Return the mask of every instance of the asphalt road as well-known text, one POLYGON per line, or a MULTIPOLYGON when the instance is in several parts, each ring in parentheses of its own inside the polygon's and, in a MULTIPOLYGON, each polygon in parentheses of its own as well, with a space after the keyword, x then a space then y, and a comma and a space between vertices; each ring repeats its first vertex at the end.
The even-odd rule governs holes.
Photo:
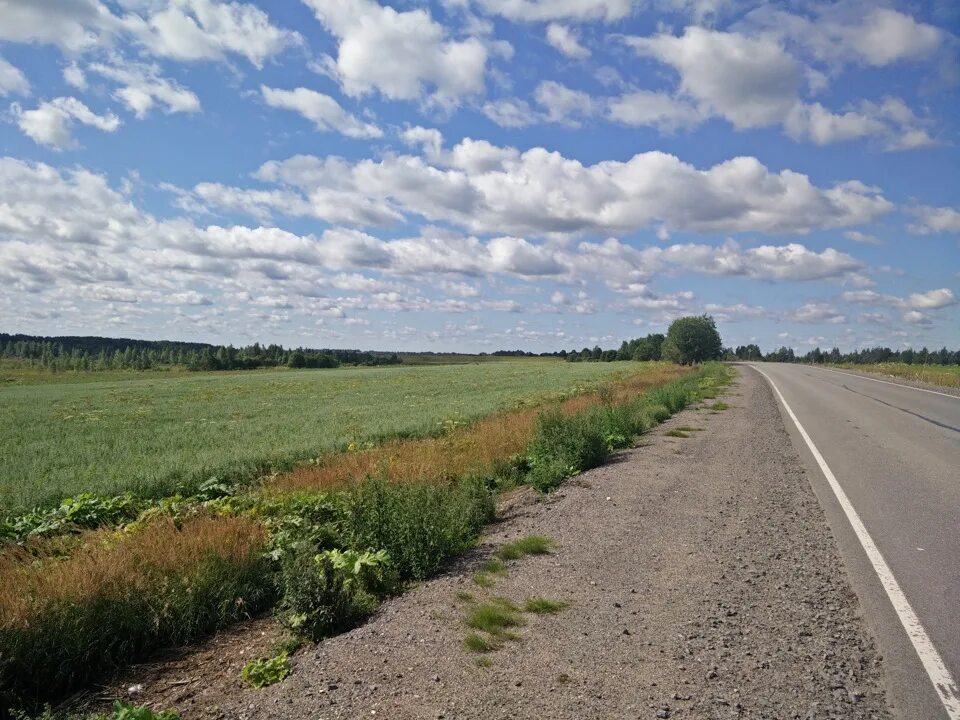
POLYGON ((960 698, 956 688, 934 687, 936 662, 921 636, 925 636, 942 661, 940 665, 955 682, 960 678, 960 398, 893 383, 885 383, 851 374, 800 365, 770 363, 755 366, 773 382, 849 501, 846 508, 790 414, 781 404, 781 412, 838 541, 843 558, 885 660, 889 696, 895 713, 910 719, 960 718, 960 698), (903 597, 923 627, 911 637, 904 626, 903 597), (869 536, 866 543, 849 516, 851 507, 869 536), (870 555, 870 538, 881 555, 880 571, 870 555), (884 561, 892 574, 894 590, 882 569, 884 561), (896 589, 902 590, 900 612, 896 589))

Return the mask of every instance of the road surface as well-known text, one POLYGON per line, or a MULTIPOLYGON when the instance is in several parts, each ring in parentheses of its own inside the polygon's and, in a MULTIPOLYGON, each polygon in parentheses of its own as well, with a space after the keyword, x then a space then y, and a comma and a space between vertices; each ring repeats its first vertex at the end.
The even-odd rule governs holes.
POLYGON ((835 534, 853 582, 885 658, 891 705, 902 718, 960 718, 960 699, 954 682, 960 677, 960 398, 822 368, 777 363, 752 366, 775 385, 786 425, 803 460, 835 534))

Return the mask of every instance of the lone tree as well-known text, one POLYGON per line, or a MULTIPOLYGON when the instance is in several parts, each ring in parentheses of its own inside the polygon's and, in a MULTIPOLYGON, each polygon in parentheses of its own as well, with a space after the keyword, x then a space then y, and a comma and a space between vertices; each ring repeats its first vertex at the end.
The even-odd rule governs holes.
POLYGON ((662 357, 673 362, 687 365, 721 358, 722 352, 722 343, 713 318, 706 315, 690 316, 679 318, 671 324, 662 346, 662 357))

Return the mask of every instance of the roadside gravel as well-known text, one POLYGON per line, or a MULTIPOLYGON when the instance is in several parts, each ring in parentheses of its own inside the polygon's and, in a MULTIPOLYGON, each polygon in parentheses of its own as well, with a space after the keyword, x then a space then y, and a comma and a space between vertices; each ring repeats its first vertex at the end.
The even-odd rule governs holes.
POLYGON ((769 389, 757 374, 738 368, 738 382, 724 399, 730 409, 715 413, 704 407, 684 411, 603 467, 581 475, 544 500, 515 498, 480 547, 443 575, 385 604, 366 626, 296 653, 293 674, 282 683, 257 691, 241 686, 237 669, 272 636, 261 623, 221 637, 176 661, 138 669, 112 686, 114 693, 142 681, 136 701, 179 709, 185 718, 259 719, 420 718, 474 719, 767 718, 814 720, 887 718, 880 663, 819 505, 802 470, 769 389), (526 615, 518 639, 487 655, 491 666, 483 668, 463 645, 467 607, 463 592, 479 600, 501 595, 519 604, 532 595, 568 602, 569 608, 554 615, 526 615), (486 590, 473 584, 472 571, 503 542, 533 533, 550 535, 557 543, 553 553, 510 562, 508 575, 486 590), (685 438, 667 437, 665 431, 682 426, 705 428, 685 438))

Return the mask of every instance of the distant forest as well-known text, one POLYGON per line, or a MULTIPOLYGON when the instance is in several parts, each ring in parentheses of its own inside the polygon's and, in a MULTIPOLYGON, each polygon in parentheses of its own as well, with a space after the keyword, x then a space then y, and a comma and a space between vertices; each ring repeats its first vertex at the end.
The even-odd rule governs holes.
POLYGON ((42 368, 54 371, 88 371, 129 369, 142 370, 166 366, 179 366, 198 371, 248 369, 288 366, 292 368, 332 368, 344 365, 390 365, 402 363, 398 354, 336 349, 285 348, 278 344, 262 345, 258 343, 240 348, 213 344, 96 337, 48 337, 0 333, 0 359, 16 365, 42 368))
MULTIPOLYGON (((113 338, 64 336, 50 337, 0 333, 0 360, 9 365, 59 371, 147 370, 152 368, 177 366, 196 371, 234 370, 279 367, 304 368, 333 368, 343 366, 373 366, 403 364, 405 355, 412 364, 452 358, 505 357, 556 357, 572 362, 608 362, 628 360, 660 360, 664 334, 656 333, 623 342, 619 349, 585 348, 578 350, 536 353, 519 350, 502 350, 476 355, 449 353, 405 353, 343 349, 286 348, 276 344, 239 347, 200 343, 113 338)), ((826 351, 817 348, 800 356, 786 346, 765 354, 756 344, 724 349, 723 359, 735 360, 816 363, 843 363, 864 364, 897 362, 918 365, 960 365, 960 350, 930 350, 926 348, 898 350, 878 347, 843 353, 837 348, 826 351)))
MULTIPOLYGON (((724 360, 739 360, 822 364, 829 363, 833 364, 850 363, 854 364, 903 363, 917 365, 960 365, 960 350, 950 350, 946 348, 930 350, 925 347, 918 349, 893 350, 887 347, 875 347, 845 353, 836 348, 826 351, 818 347, 800 356, 791 348, 783 347, 765 354, 756 343, 735 348, 724 348, 723 355, 724 360)), ((659 360, 664 339, 663 334, 651 334, 644 337, 623 342, 618 350, 603 350, 599 346, 570 352, 555 353, 569 361, 598 361, 605 362, 623 360, 659 360)))

